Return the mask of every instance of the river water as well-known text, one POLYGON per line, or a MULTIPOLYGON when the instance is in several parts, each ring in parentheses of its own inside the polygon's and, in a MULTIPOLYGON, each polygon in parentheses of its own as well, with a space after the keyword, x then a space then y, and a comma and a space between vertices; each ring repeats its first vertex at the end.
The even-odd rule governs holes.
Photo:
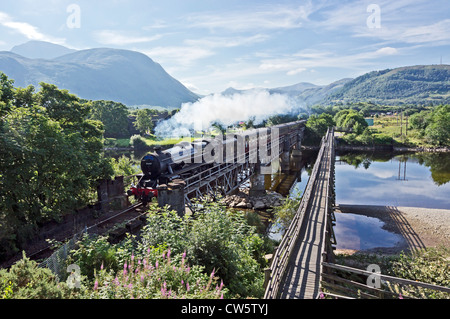
MULTIPOLYGON (((346 151, 348 152, 337 152, 336 156, 335 179, 336 204, 361 205, 400 206, 450 209, 450 153, 383 153, 346 151)), ((336 225, 334 229, 337 240, 337 249, 368 249, 376 247, 391 247, 401 240, 400 236, 383 229, 384 223, 379 219, 362 215, 336 213, 336 225)), ((290 192, 292 196, 299 191, 303 192, 306 186, 311 169, 302 168, 301 181, 294 184, 290 192)), ((276 234, 271 237, 279 239, 280 235, 276 234)), ((316 158, 311 156, 310 162, 316 158)))
POLYGON ((419 207, 445 209, 450 209, 450 153, 412 153, 404 154, 384 153, 342 152, 337 154, 335 182, 336 190, 336 204, 379 205, 419 207))

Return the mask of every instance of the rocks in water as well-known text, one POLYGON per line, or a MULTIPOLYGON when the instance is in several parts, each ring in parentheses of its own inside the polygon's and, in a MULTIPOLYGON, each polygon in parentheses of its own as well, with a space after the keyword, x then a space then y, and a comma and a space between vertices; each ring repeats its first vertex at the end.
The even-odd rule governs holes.
POLYGON ((232 208, 242 208, 258 210, 262 210, 279 206, 283 205, 284 198, 281 194, 274 192, 270 191, 266 191, 266 194, 262 196, 252 197, 249 196, 249 189, 244 189, 233 195, 228 195, 223 198, 221 202, 232 208))

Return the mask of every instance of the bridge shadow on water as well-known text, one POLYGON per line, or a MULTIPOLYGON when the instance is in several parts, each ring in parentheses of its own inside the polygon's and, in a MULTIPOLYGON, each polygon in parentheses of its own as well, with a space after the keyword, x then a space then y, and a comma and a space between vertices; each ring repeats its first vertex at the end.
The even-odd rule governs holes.
MULTIPOLYGON (((382 245, 381 247, 372 247, 368 249, 363 248, 360 250, 376 251, 380 251, 384 253, 398 253, 401 251, 409 251, 413 253, 421 249, 426 248, 425 244, 401 211, 395 206, 383 206, 361 205, 347 205, 341 204, 336 207, 336 217, 337 219, 335 229, 338 231, 336 235, 339 249, 339 243, 340 239, 338 235, 339 231, 339 227, 347 227, 349 226, 339 225, 339 213, 347 214, 351 214, 375 218, 384 223, 381 227, 385 231, 400 236, 401 240, 393 244, 382 245)), ((354 250, 359 250, 356 246, 354 250)), ((365 234, 361 233, 362 238, 365 234)), ((380 225, 373 227, 380 227, 380 225)))

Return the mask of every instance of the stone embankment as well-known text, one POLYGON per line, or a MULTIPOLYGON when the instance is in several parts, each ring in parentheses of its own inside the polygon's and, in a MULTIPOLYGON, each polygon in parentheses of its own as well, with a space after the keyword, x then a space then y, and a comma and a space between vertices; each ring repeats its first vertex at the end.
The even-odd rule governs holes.
POLYGON ((270 191, 266 191, 265 195, 259 196, 254 196, 250 197, 248 188, 247 188, 240 191, 236 194, 230 195, 225 196, 221 201, 231 208, 238 208, 260 210, 268 209, 282 205, 284 201, 284 197, 280 194, 276 192, 270 191))

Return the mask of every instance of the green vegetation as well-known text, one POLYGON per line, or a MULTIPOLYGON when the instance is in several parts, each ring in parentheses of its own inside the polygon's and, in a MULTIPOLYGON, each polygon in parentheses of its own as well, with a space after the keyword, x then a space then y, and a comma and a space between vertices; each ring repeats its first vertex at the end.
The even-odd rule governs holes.
POLYGON ((0 260, 20 250, 26 241, 32 237, 43 223, 53 220, 58 220, 65 214, 85 205, 95 196, 97 181, 103 178, 108 178, 114 174, 109 160, 103 156, 103 123, 89 118, 91 104, 83 101, 65 90, 60 90, 54 85, 42 83, 39 91, 35 93, 32 85, 25 89, 14 89, 12 85, 13 81, 1 74, 0 87, 0 202, 0 260))
POLYGON ((390 147, 394 146, 405 147, 450 147, 450 105, 424 106, 416 105, 388 106, 378 105, 371 102, 361 102, 344 104, 341 102, 333 106, 325 106, 315 105, 311 109, 315 114, 311 115, 307 122, 307 129, 305 143, 313 146, 326 131, 324 127, 334 125, 345 132, 338 139, 341 144, 361 146, 381 146, 390 147), (369 127, 365 118, 371 117, 374 121, 374 125, 369 127), (330 115, 334 121, 328 121, 330 115))
POLYGON ((285 199, 282 205, 274 208, 273 211, 274 216, 273 221, 274 225, 278 225, 277 226, 274 231, 275 232, 283 231, 287 230, 297 211, 300 205, 301 201, 301 194, 300 192, 293 196, 289 197, 285 199))
POLYGON ((450 75, 450 65, 428 65, 426 66, 412 66, 393 69, 389 69, 367 73, 345 84, 342 89, 326 98, 324 102, 332 105, 338 103, 357 103, 361 101, 369 101, 376 104, 385 105, 429 105, 450 104, 450 87, 449 83, 450 75))
POLYGON ((0 299, 62 299, 75 298, 80 296, 80 291, 70 289, 65 282, 58 282, 57 278, 49 269, 43 268, 39 268, 36 262, 30 260, 24 255, 22 259, 15 264, 8 270, 4 269, 0 269, 0 299))
POLYGON ((219 298, 261 298, 263 294, 264 268, 268 265, 263 256, 274 249, 271 241, 256 232, 256 227, 249 225, 243 212, 228 210, 216 203, 202 202, 203 211, 193 218, 188 216, 180 217, 174 212, 154 206, 150 206, 146 226, 142 229, 139 237, 131 236, 116 244, 109 243, 107 236, 84 236, 79 242, 77 248, 71 251, 66 263, 80 266, 80 288, 67 289, 66 278, 61 278, 60 284, 49 270, 36 268, 36 263, 25 258, 15 264, 9 271, 5 270, 0 271, 0 293, 5 298, 33 298, 41 296, 40 290, 52 290, 47 298, 219 298), (36 292, 32 287, 45 287, 36 292))
MULTIPOLYGON (((379 266, 382 274, 446 287, 450 287, 450 276, 448 259, 450 258, 450 250, 446 247, 437 247, 424 249, 410 253, 403 252, 397 255, 382 256, 374 254, 369 255, 365 254, 344 255, 340 254, 336 255, 336 261, 337 263, 365 270, 371 264, 375 264, 379 266)), ((424 299, 447 299, 450 297, 448 293, 441 292, 434 290, 407 286, 401 287, 397 284, 383 285, 382 288, 395 294, 399 297, 406 296, 424 299)), ((352 275, 348 279, 365 284, 365 278, 359 276, 352 275)))
POLYGON ((91 106, 90 118, 102 122, 104 126, 104 138, 123 138, 129 136, 128 125, 128 110, 126 106, 121 103, 110 101, 92 101, 91 106))

